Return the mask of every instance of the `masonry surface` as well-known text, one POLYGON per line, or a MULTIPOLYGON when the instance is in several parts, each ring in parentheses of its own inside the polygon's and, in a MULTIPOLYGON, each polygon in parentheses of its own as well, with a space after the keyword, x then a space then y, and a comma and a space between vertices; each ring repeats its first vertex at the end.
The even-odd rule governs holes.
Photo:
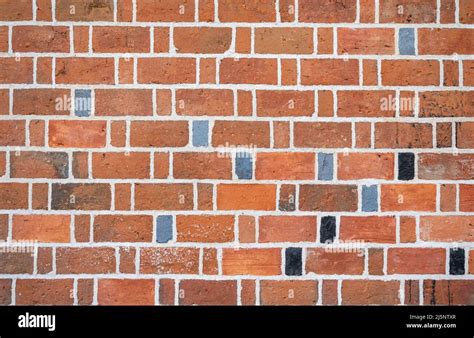
POLYGON ((0 280, 0 304, 139 305, 271 305, 474 304, 474 0, 14 0, 0 0, 0 280))

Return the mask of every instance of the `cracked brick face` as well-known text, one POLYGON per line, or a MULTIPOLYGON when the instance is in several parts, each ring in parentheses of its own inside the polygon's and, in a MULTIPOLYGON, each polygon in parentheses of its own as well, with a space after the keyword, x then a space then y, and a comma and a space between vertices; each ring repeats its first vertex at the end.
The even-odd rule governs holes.
POLYGON ((474 50, 474 1, 398 0, 127 0, 0 0, 0 240, 22 241, 37 248, 32 253, 0 252, 0 305, 320 305, 474 305, 474 50))

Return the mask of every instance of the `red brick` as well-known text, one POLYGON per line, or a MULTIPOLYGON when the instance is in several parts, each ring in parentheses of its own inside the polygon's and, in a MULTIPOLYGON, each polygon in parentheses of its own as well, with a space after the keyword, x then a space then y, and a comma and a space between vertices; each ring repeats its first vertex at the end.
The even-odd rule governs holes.
POLYGON ((21 183, 0 183, 0 194, 2 197, 0 200, 0 209, 26 209, 28 206, 28 185, 21 183))
POLYGON ((167 178, 169 175, 169 153, 155 153, 154 156, 154 175, 152 175, 156 178, 167 178))
POLYGON ((219 184, 217 188, 217 206, 218 210, 275 210, 276 206, 276 186, 267 184, 219 184))
POLYGON ((257 154, 256 165, 256 179, 271 180, 284 180, 315 179, 315 155, 312 153, 285 153, 279 152, 277 153, 263 152, 257 154), (275 163, 279 163, 279 165, 275 167, 275 163))
POLYGON ((325 1, 301 0, 299 3, 298 14, 299 12, 299 21, 302 22, 329 23, 336 23, 355 22, 356 16, 356 7, 357 5, 356 0, 349 0, 339 1, 333 0, 325 1))
POLYGON ((7 89, 4 89, 0 90, 0 115, 8 115, 10 111, 10 107, 9 109, 10 103, 9 90, 7 89))
POLYGON ((135 184, 135 208, 138 210, 193 210, 193 188, 191 184, 186 184, 135 184))
POLYGON ((424 241, 447 242, 474 242, 474 218, 470 216, 423 216, 420 219, 420 239, 424 241))
POLYGON ((274 148, 288 148, 290 144, 290 129, 289 122, 283 121, 274 121, 273 124, 273 132, 274 144, 274 148))
POLYGON ((446 273, 446 250, 442 248, 439 249, 435 248, 389 248, 387 254, 387 270, 388 274, 442 274, 446 273))
POLYGON ((70 242, 70 216, 66 215, 13 215, 12 236, 13 239, 19 241, 25 240, 26 241, 33 241, 57 243, 65 243, 70 242))
MULTIPOLYGON (((459 5, 459 18, 461 23, 469 24, 473 24, 474 22, 474 7, 473 3, 468 0, 460 0, 459 5)), ((453 7, 455 7, 454 4, 453 7)))
POLYGON ((135 121, 131 122, 130 140, 131 147, 183 147, 187 145, 189 140, 188 133, 188 123, 185 121, 135 121))
POLYGON ((63 184, 53 183, 52 187, 51 208, 54 210, 109 210, 111 205, 111 192, 109 184, 101 183, 83 183, 85 184, 75 183, 63 184))
POLYGON ((435 180, 471 180, 474 176, 474 154, 451 154, 447 153, 439 154, 429 153, 419 154, 418 167, 418 175, 420 179, 435 180))
POLYGON ((470 212, 474 211, 474 185, 462 184, 459 187, 459 202, 460 206, 459 207, 460 211, 463 211, 470 212))
POLYGON ((108 247, 84 247, 80 248, 56 248, 56 268, 58 274, 99 274, 116 273, 116 264, 115 249, 108 247))
POLYGON ((474 305, 474 300, 473 296, 474 292, 474 284, 472 280, 424 280, 423 284, 424 296, 424 304, 429 305, 474 305))
POLYGON ((16 283, 16 305, 72 305, 74 301, 73 294, 74 287, 73 284, 73 279, 18 279, 16 283))
POLYGON ((106 125, 105 121, 95 121, 51 120, 49 123, 49 145, 52 147, 63 147, 86 148, 100 148, 105 146, 106 138, 106 125))
POLYGON ((220 281, 200 280, 182 280, 179 285, 179 305, 237 305, 237 285, 236 281, 224 280, 220 281))
POLYGON ((381 23, 436 23, 436 7, 437 5, 436 0, 380 0, 379 11, 381 23))
POLYGON ((111 133, 111 138, 110 142, 113 147, 124 147, 126 144, 126 122, 124 121, 112 121, 110 135, 111 133))
POLYGON ((391 101, 395 97, 396 93, 393 91, 369 91, 366 90, 362 91, 337 91, 337 116, 342 117, 395 117, 395 107, 393 107, 389 104, 383 104, 391 101))
POLYGON ((263 243, 274 242, 316 242, 316 217, 308 216, 263 216, 259 218, 259 242, 263 243))
POLYGON ((153 217, 148 215, 96 215, 94 218, 94 232, 93 234, 95 242, 152 242, 153 225, 153 217))
POLYGON ((255 275, 262 276, 281 275, 281 250, 272 248, 264 249, 229 249, 223 249, 222 264, 222 270, 224 275, 255 275))
POLYGON ((338 54, 374 54, 378 55, 383 54, 394 54, 395 50, 395 33, 394 29, 382 28, 354 29, 350 28, 339 28, 337 33, 338 35, 338 54))
POLYGON ((0 60, 0 84, 29 84, 33 82, 33 65, 32 58, 23 57, 18 59, 6 57, 2 57, 0 60))
POLYGON ((85 53, 89 51, 89 27, 87 26, 75 26, 73 27, 74 31, 74 51, 78 53, 81 52, 81 53, 85 53))
POLYGON ((358 202, 357 187, 354 185, 313 185, 305 184, 300 186, 299 203, 300 210, 305 211, 356 211, 358 202))
POLYGON ((174 305, 175 303, 175 281, 171 279, 160 279, 159 284, 159 300, 161 305, 174 305))
POLYGON ((32 20, 32 0, 5 0, 0 3, 0 21, 23 21, 32 20))
POLYGON ((162 248, 151 248, 143 248, 140 250, 141 254, 140 259, 140 274, 198 274, 199 270, 199 248, 174 248, 170 247, 162 248))
POLYGON ((309 147, 314 148, 341 148, 350 147, 352 143, 352 129, 350 123, 328 122, 295 122, 294 127, 294 143, 296 148, 301 147, 305 148, 309 147))
POLYGON ((49 206, 48 207, 49 201, 49 187, 47 183, 40 183, 38 184, 33 184, 32 189, 32 200, 31 204, 33 209, 38 209, 47 210, 49 206))
POLYGON ((113 0, 57 0, 56 5, 56 19, 59 21, 113 21, 113 17, 114 7, 113 0), (71 6, 74 6, 74 11, 71 11, 71 6))
POLYGON ((95 110, 97 116, 126 116, 135 115, 139 116, 152 115, 153 113, 152 100, 152 90, 130 89, 122 89, 102 90, 100 89, 95 91, 95 110))
POLYGON ((443 85, 446 86, 459 86, 459 68, 458 63, 459 62, 455 61, 445 60, 447 61, 443 61, 444 74, 444 78, 443 85))
POLYGON ((13 114, 18 115, 70 115, 70 109, 71 91, 64 89, 23 89, 21 90, 14 90, 14 99, 13 114), (35 101, 34 105, 30 104, 35 101))
POLYGON ((375 123, 375 148, 429 148, 433 147, 432 127, 431 124, 419 123, 383 122, 375 123))
POLYGON ((412 243, 416 242, 417 238, 417 230, 416 219, 413 217, 400 217, 400 242, 403 243, 412 243))
MULTIPOLYGON (((452 124, 449 122, 445 123, 440 123, 436 124, 436 146, 439 148, 444 148, 451 147, 452 145, 452 124)), ((459 131, 458 129, 458 133, 459 135, 459 131)))
POLYGON ((360 22, 363 23, 374 23, 375 21, 375 0, 360 0, 360 22))
POLYGON ((194 21, 194 0, 159 0, 155 1, 141 1, 137 2, 137 21, 146 22, 190 22, 194 21))
POLYGON ((176 91, 176 112, 178 115, 195 116, 231 116, 234 112, 234 101, 233 92, 229 90, 197 89, 181 89, 176 91))
POLYGON ((173 176, 176 178, 189 178, 212 179, 232 179, 232 163, 231 158, 219 156, 219 153, 192 153, 174 153, 173 160, 173 176))
POLYGON ((138 83, 145 84, 167 84, 190 83, 196 83, 196 60, 192 58, 173 58, 166 57, 162 58, 138 58, 138 71, 137 75, 138 83))
POLYGON ((353 216, 342 216, 340 220, 339 238, 344 241, 358 241, 378 243, 396 243, 396 221, 394 217, 388 216, 369 216, 365 217, 353 216))
POLYGON ((315 96, 313 91, 279 91, 259 90, 256 92, 257 98, 257 115, 267 117, 267 116, 274 117, 297 116, 312 116, 315 110, 314 99, 315 96))
POLYGON ((312 54, 314 49, 313 44, 313 28, 277 28, 273 27, 271 28, 256 28, 255 33, 255 52, 265 54, 312 54))
POLYGON ((406 85, 415 86, 439 85, 440 81, 440 69, 439 62, 434 60, 382 60, 382 84, 390 86, 402 86, 406 85))
POLYGON ((364 256, 356 252, 330 252, 323 248, 309 248, 307 250, 305 266, 307 273, 312 273, 328 275, 361 275, 364 270, 364 263, 365 259, 364 256))
POLYGON ((436 186, 429 184, 411 184, 407 185, 401 184, 385 184, 381 186, 381 207, 382 211, 436 211, 436 186))
POLYGON ((456 125, 457 132, 456 133, 457 140, 456 141, 456 146, 459 148, 464 148, 469 149, 474 148, 474 138, 471 136, 474 135, 474 122, 458 122, 456 125))
POLYGON ((327 305, 338 305, 338 281, 336 280, 324 280, 322 286, 322 304, 327 305))
POLYGON ((281 62, 281 81, 282 85, 296 85, 298 81, 297 64, 297 60, 293 59, 282 59, 281 62))
MULTIPOLYGON (((10 251, 4 250, 5 252, 0 253, 0 274, 32 274, 35 256, 30 252, 16 252, 12 249, 16 247, 14 245, 10 251)), ((17 246, 17 250, 19 250, 26 247, 20 244, 17 246)), ((32 250, 31 243, 29 249, 32 250)))
POLYGON ((284 281, 262 280, 260 284, 260 305, 315 305, 318 298, 317 285, 318 281, 304 281, 302 280, 284 281))
POLYGON ((67 153, 53 152, 43 152, 25 151, 27 152, 11 153, 10 158, 10 176, 13 178, 68 178, 68 157, 67 153), (32 173, 31 168, 36 168, 32 173))
POLYGON ((418 30, 418 53, 421 55, 451 55, 455 53, 458 54, 474 54, 474 31, 471 29, 460 29, 452 28, 454 29, 445 28, 441 29, 437 28, 422 28, 418 30))
POLYGON ((331 27, 319 27, 321 28, 317 28, 317 50, 318 54, 332 54, 334 45, 333 41, 334 29, 331 27))
POLYGON ((9 305, 11 304, 12 296, 11 298, 12 290, 12 281, 7 279, 0 279, 0 304, 3 305, 9 305))
POLYGON ((276 19, 276 10, 274 0, 220 0, 218 8, 218 17, 221 22, 274 22, 276 19))
POLYGON ((256 303, 256 284, 255 280, 250 280, 246 279, 248 280, 242 280, 241 283, 241 301, 242 305, 255 305, 256 303))
POLYGON ((154 305, 155 285, 155 281, 152 279, 99 279, 98 284, 98 305, 142 305, 154 305))
POLYGON ((92 153, 92 173, 94 178, 119 178, 123 179, 132 178, 150 178, 150 157, 149 153, 126 153, 108 152, 106 153, 92 153))
POLYGON ((177 53, 196 53, 203 54, 208 53, 213 54, 224 53, 230 48, 232 37, 232 29, 224 27, 219 28, 215 27, 176 27, 174 30, 174 36, 173 40, 177 53))
POLYGON ((90 229, 91 227, 91 217, 88 215, 75 215, 74 218, 74 223, 75 231, 74 235, 76 242, 88 242, 92 239, 90 238, 91 233, 90 229))
POLYGON ((120 22, 131 22, 133 18, 133 1, 131 0, 122 0, 117 2, 117 20, 120 22))
POLYGON ((199 2, 199 21, 210 22, 214 21, 214 1, 212 0, 198 0, 199 2))
POLYGON ((52 53, 57 52, 68 53, 70 48, 69 41, 69 28, 60 26, 13 26, 12 45, 13 52, 48 52, 52 53))
POLYGON ((339 153, 337 161, 338 165, 337 171, 337 176, 339 180, 370 179, 381 179, 390 180, 394 178, 394 154, 390 153, 339 153))
POLYGON ((226 152, 228 146, 237 146, 251 149, 255 147, 270 147, 270 130, 268 122, 260 121, 215 121, 213 130, 212 131, 212 145, 216 147, 224 147, 219 152, 226 152))
POLYGON ((400 304, 399 293, 400 281, 363 280, 344 280, 342 283, 342 304, 345 305, 393 305, 400 304))
POLYGON ((203 270, 203 274, 208 275, 217 275, 218 273, 218 262, 217 249, 213 248, 204 248, 203 251, 202 258, 203 270))
POLYGON ((217 67, 215 58, 204 58, 200 59, 200 66, 199 64, 200 70, 199 83, 204 83, 215 84, 216 82, 216 67, 217 67))
POLYGON ((256 222, 255 217, 252 216, 240 215, 238 219, 239 238, 239 242, 242 243, 255 243, 256 241, 256 222))
POLYGON ((176 220, 177 242, 193 242, 216 243, 222 243, 234 241, 234 217, 230 215, 177 215, 176 220))
POLYGON ((368 274, 373 275, 383 275, 384 273, 383 269, 384 267, 384 250, 380 248, 374 249, 376 248, 372 249, 369 249, 368 274))
POLYGON ((359 81, 359 64, 358 60, 326 59, 301 59, 301 84, 306 85, 358 85, 359 81))
POLYGON ((251 28, 247 27, 238 27, 236 30, 235 45, 235 49, 237 53, 250 53, 251 51, 251 28))
POLYGON ((141 27, 113 27, 100 26, 94 27, 92 39, 93 43, 92 47, 94 53, 145 53, 150 51, 150 37, 149 28, 141 27))
POLYGON ((88 58, 56 58, 56 71, 55 73, 56 83, 61 84, 114 84, 114 60, 110 58, 97 58, 92 57, 88 58))
POLYGON ((234 58, 225 58, 221 60, 220 67, 220 82, 224 84, 271 84, 276 85, 278 80, 277 77, 277 59, 249 58, 242 58, 238 59, 234 58))

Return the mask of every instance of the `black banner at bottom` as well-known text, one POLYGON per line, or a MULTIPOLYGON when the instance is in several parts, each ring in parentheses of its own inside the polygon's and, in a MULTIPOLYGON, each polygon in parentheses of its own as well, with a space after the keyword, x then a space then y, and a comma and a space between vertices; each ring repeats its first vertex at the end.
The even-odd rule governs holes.
POLYGON ((349 335, 371 337, 393 336, 416 337, 474 337, 474 306, 434 307, 416 307, 410 306, 388 307, 383 306, 297 307, 71 307, 48 307, 16 306, 14 307, 0 307, 0 337, 55 337, 96 336, 100 335, 124 337, 132 337, 195 334, 206 336, 221 336, 241 334, 248 335, 262 334, 295 335, 313 332, 315 336, 326 335, 344 336, 349 335))

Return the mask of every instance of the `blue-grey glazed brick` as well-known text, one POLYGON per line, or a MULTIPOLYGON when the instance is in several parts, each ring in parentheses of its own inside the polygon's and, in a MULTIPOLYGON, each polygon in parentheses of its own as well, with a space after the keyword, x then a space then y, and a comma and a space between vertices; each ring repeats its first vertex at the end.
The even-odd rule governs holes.
POLYGON ((288 276, 301 276, 302 274, 302 248, 287 248, 285 251, 285 274, 288 276))
POLYGON ((373 185, 371 186, 363 186, 362 189, 362 211, 367 212, 374 212, 378 211, 378 189, 377 185, 373 185))
POLYGON ((74 98, 74 102, 75 116, 82 117, 88 117, 91 115, 92 99, 92 94, 91 90, 85 89, 76 89, 75 92, 74 98))
POLYGON ((413 28, 400 28, 399 31, 399 37, 398 41, 399 53, 401 55, 415 55, 415 33, 413 28))
POLYGON ((335 216, 324 216, 321 218, 320 229, 320 243, 326 244, 333 243, 336 237, 336 220, 335 216))
POLYGON ((173 239, 173 216, 169 215, 164 215, 162 216, 157 216, 156 223, 156 241, 159 243, 166 243, 173 239))
POLYGON ((192 142, 194 147, 207 147, 209 144, 209 122, 207 121, 193 121, 192 130, 192 142))
POLYGON ((236 176, 240 179, 252 179, 253 174, 253 164, 251 154, 247 153, 239 153, 236 155, 235 162, 235 172, 236 176))
POLYGON ((333 161, 333 154, 323 153, 319 153, 318 156, 318 180, 326 181, 330 181, 333 180, 334 174, 333 175, 334 170, 333 161))
POLYGON ((465 250, 461 248, 451 248, 449 254, 449 271, 450 275, 464 275, 465 273, 465 250))

